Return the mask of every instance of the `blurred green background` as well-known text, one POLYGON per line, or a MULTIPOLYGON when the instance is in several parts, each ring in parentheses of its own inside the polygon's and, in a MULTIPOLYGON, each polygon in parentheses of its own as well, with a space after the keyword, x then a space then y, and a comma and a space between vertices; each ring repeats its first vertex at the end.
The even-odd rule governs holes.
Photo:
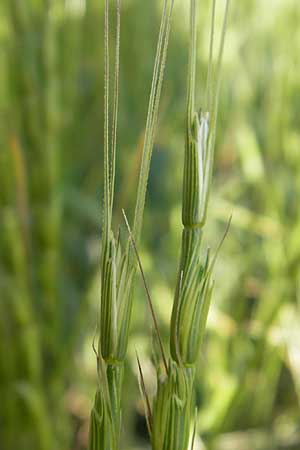
MULTIPOLYGON (((103 75, 103 0, 1 0, 0 5, 0 379, 0 450, 80 450, 86 448, 89 415, 96 386, 96 363, 92 348, 99 305, 99 266, 102 193, 103 75)), ((216 249, 229 217, 233 213, 231 229, 220 254, 215 272, 215 290, 204 347, 200 356, 196 399, 198 407, 198 450, 300 450, 300 70, 300 8, 298 0, 232 0, 224 63, 213 188, 205 244, 216 249)), ((188 0, 175 0, 173 27, 150 177, 141 247, 141 256, 166 343, 179 254, 181 193, 183 160, 188 40, 188 0)), ((120 211, 122 207, 132 216, 161 8, 161 1, 123 0, 121 47, 121 80, 115 223, 123 227, 120 211)), ((135 348, 139 351, 149 392, 155 390, 155 373, 151 364, 151 328, 144 292, 138 279, 125 381, 122 448, 136 450, 149 448, 142 404, 138 390, 135 348)), ((200 2, 198 61, 199 108, 201 104, 207 62, 210 0, 200 2)), ((217 2, 220 17, 224 0, 217 2)))

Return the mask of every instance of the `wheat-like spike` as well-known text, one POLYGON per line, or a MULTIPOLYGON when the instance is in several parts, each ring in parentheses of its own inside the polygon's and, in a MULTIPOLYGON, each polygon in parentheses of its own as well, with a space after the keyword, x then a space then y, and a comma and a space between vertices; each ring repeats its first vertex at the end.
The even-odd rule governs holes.
MULTIPOLYGON (((121 391, 123 383, 124 362, 128 341, 133 292, 133 282, 137 267, 133 252, 138 255, 135 240, 129 238, 123 253, 119 235, 115 240, 112 228, 112 215, 114 194, 119 98, 120 45, 121 21, 121 0, 116 0, 116 36, 114 74, 114 89, 112 109, 112 120, 110 124, 110 96, 109 31, 110 19, 109 0, 105 0, 104 11, 104 208, 102 234, 101 265, 101 289, 98 351, 92 344, 97 357, 97 363, 99 383, 91 418, 89 450, 116 450, 119 446, 121 422, 121 391), (135 246, 133 251, 132 241, 135 246)), ((173 0, 165 0, 162 17, 149 104, 143 153, 137 199, 135 227, 136 237, 140 235, 145 196, 154 136, 158 113, 158 109, 165 65, 170 28, 173 0)), ((156 324, 156 330, 166 370, 167 364, 149 292, 143 271, 142 272, 143 280, 147 291, 151 313, 156 324)), ((141 269, 141 263, 139 258, 139 264, 141 269)))
MULTIPOLYGON (((171 356, 167 378, 163 380, 158 379, 158 391, 154 400, 153 417, 154 423, 152 443, 154 450, 187 450, 190 441, 191 411, 194 380, 198 358, 204 333, 213 289, 212 272, 218 254, 228 232, 231 219, 229 221, 224 234, 217 248, 214 258, 210 261, 209 250, 204 264, 200 258, 203 232, 206 221, 206 215, 213 162, 214 143, 220 82, 220 74, 228 12, 228 0, 226 4, 217 64, 216 75, 213 74, 213 52, 216 2, 213 0, 212 11, 210 43, 206 93, 206 106, 209 110, 198 114, 195 108, 196 62, 197 33, 196 29, 197 17, 197 0, 190 0, 190 41, 187 103, 185 159, 184 164, 182 217, 183 228, 181 256, 171 321, 170 334, 170 350, 171 356), (163 403, 166 412, 163 416, 160 410, 163 403)), ((192 438, 192 449, 194 446, 196 431, 194 427, 192 438)))

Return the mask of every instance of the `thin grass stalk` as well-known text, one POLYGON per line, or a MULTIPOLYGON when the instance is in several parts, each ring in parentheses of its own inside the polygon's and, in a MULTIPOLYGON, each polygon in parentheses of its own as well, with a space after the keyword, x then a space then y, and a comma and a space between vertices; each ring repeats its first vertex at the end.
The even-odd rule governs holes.
POLYGON ((6 355, 6 359, 1 358, 0 367, 0 393, 2 401, 2 404, 0 412, 0 419, 3 429, 1 437, 3 447, 9 450, 14 447, 15 430, 16 426, 19 426, 19 421, 18 406, 16 396, 11 395, 11 381, 15 376, 16 371, 15 366, 15 352, 7 352, 7 342, 12 342, 11 335, 7 318, 7 313, 6 302, 4 300, 3 286, 1 290, 2 300, 0 307, 0 355, 6 355))
MULTIPOLYGON (((2 317, 1 332, 6 336, 1 338, 2 344, 0 353, 5 359, 0 369, 1 388, 1 398, 3 398, 3 406, 1 413, 1 423, 5 423, 1 437, 3 446, 8 449, 15 448, 16 442, 20 443, 21 438, 16 439, 16 435, 11 426, 19 430, 21 435, 25 426, 30 427, 32 442, 36 442, 40 449, 47 450, 52 447, 53 442, 50 431, 51 427, 44 394, 41 388, 42 364, 41 348, 37 326, 38 321, 33 307, 28 258, 30 244, 29 229, 28 180, 24 154, 18 139, 18 122, 12 112, 12 106, 16 101, 11 90, 10 78, 11 56, 5 58, 2 74, 3 100, 1 108, 3 116, 7 118, 6 123, 1 124, 1 141, 0 174, 1 184, 0 207, 1 211, 0 216, 0 252, 3 258, 0 265, 1 279, 1 313, 2 317), (19 388, 21 379, 23 384, 35 391, 35 399, 39 398, 39 415, 34 415, 29 404, 30 399, 23 396, 19 388), (9 352, 5 346, 9 341, 10 347, 9 352), (24 420, 24 411, 26 411, 26 420, 24 420)), ((20 31, 23 38, 26 33, 27 18, 21 5, 19 11, 14 11, 14 1, 9 6, 4 4, 4 9, 7 14, 6 18, 9 23, 14 25, 9 35, 18 53, 18 40, 16 30, 20 31)), ((33 113, 34 108, 29 110, 33 113)))
POLYGON ((30 186, 33 196, 42 192, 39 176, 38 171, 42 153, 42 112, 39 103, 39 82, 38 67, 36 64, 37 52, 30 35, 34 21, 33 17, 32 5, 28 6, 25 2, 20 2, 16 0, 6 1, 6 6, 8 17, 8 21, 11 28, 11 36, 13 44, 13 50, 10 55, 10 64, 12 67, 11 73, 12 101, 19 101, 18 97, 14 98, 15 92, 20 92, 25 98, 31 101, 20 101, 20 111, 14 112, 14 119, 21 132, 23 132, 26 144, 31 150, 31 155, 27 155, 32 168, 32 174, 30 186), (16 74, 16 64, 19 69, 16 74))
POLYGON ((43 152, 39 167, 44 179, 44 187, 43 198, 32 198, 32 208, 34 212, 34 224, 33 237, 40 239, 36 244, 37 272, 37 281, 39 289, 39 295, 42 300, 42 318, 44 325, 41 329, 42 338, 44 343, 43 347, 48 363, 44 368, 49 390, 48 408, 51 416, 54 433, 66 446, 68 425, 63 404, 61 400, 64 387, 64 371, 66 366, 62 351, 58 352, 63 334, 62 328, 63 324, 63 308, 59 296, 60 253, 61 245, 60 239, 61 233, 62 209, 59 192, 60 182, 60 140, 61 142, 59 90, 57 30, 58 26, 55 12, 61 0, 45 0, 43 4, 41 69, 43 77, 43 88, 41 94, 41 102, 43 126, 43 152))
MULTIPOLYGON (((46 325, 43 330, 44 348, 48 351, 47 359, 52 358, 51 368, 55 366, 57 345, 55 341, 59 336, 58 314, 57 283, 60 218, 61 214, 57 193, 58 185, 58 153, 59 131, 57 126, 59 122, 57 100, 58 94, 56 61, 57 57, 55 17, 53 11, 58 1, 52 2, 46 1, 38 7, 29 2, 27 6, 22 2, 12 0, 8 5, 9 20, 12 27, 12 36, 14 44, 14 51, 11 57, 11 70, 12 86, 15 91, 21 93, 20 112, 13 113, 14 126, 16 134, 21 136, 23 149, 28 170, 28 196, 30 205, 31 241, 31 256, 37 263, 33 281, 39 307, 43 312, 46 325), (41 49, 35 46, 32 38, 33 30, 36 25, 38 13, 43 14, 41 49), (19 70, 15 71, 18 64, 19 70)), ((47 375, 52 371, 48 370, 47 375)))
MULTIPOLYGON (((6 371, 0 370, 0 379, 4 374, 5 391, 9 394, 11 406, 8 407, 8 413, 13 414, 13 419, 16 425, 20 421, 20 428, 26 426, 23 422, 22 404, 26 404, 27 418, 30 422, 33 440, 42 450, 49 450, 53 444, 51 429, 51 421, 48 414, 47 403, 41 386, 42 366, 41 351, 36 316, 33 309, 29 280, 26 241, 21 219, 23 208, 20 209, 20 201, 18 194, 18 186, 24 182, 24 169, 19 145, 15 142, 12 146, 7 148, 0 161, 7 163, 0 167, 5 169, 7 175, 2 177, 4 194, 1 199, 1 254, 6 255, 5 262, 5 270, 2 266, 1 296, 6 309, 5 313, 7 330, 12 327, 17 331, 9 336, 7 340, 14 343, 10 347, 14 349, 11 355, 9 367, 9 378, 5 376, 6 371), (9 180, 13 180, 12 185, 9 180)), ((12 448, 14 440, 8 435, 8 449, 12 448)), ((3 351, 2 354, 8 353, 3 351)))
MULTIPOLYGON (((49 409, 49 398, 46 399, 41 384, 42 375, 53 381, 54 389, 49 388, 52 405, 56 404, 56 413, 58 408, 57 399, 61 399, 61 393, 55 397, 53 392, 60 383, 56 377, 59 330, 59 305, 57 301, 57 284, 60 213, 57 194, 58 182, 57 167, 58 131, 57 102, 56 27, 53 11, 56 2, 43 2, 40 6, 13 0, 6 5, 14 51, 9 55, 11 105, 18 100, 20 107, 9 110, 10 122, 6 149, 13 166, 12 178, 15 182, 17 193, 9 200, 4 216, 8 250, 14 263, 12 278, 17 286, 10 289, 11 300, 10 305, 14 310, 13 320, 18 330, 19 341, 15 378, 23 380, 19 390, 14 387, 14 393, 26 407, 31 439, 42 449, 55 448, 56 434, 53 430, 53 417, 49 409), (41 48, 35 45, 36 39, 32 39, 38 18, 43 18, 42 27, 41 48), (39 319, 44 320, 44 326, 38 329, 39 319), (49 365, 42 367, 45 361, 51 361, 49 365)), ((22 440, 22 432, 18 438, 22 440)))
POLYGON ((45 377, 48 383, 49 395, 48 405, 50 414, 53 419, 52 424, 55 436, 59 436, 61 442, 67 445, 68 425, 63 403, 61 400, 64 388, 64 372, 66 367, 62 352, 58 352, 63 334, 63 308, 59 296, 60 252, 61 244, 60 240, 61 232, 62 208, 59 192, 60 185, 61 133, 61 121, 59 96, 60 92, 60 80, 58 70, 59 51, 58 44, 58 21, 56 12, 62 4, 61 0, 45 0, 42 4, 42 38, 41 67, 43 82, 41 93, 41 101, 43 133, 42 139, 43 147, 39 169, 44 178, 44 191, 41 198, 32 198, 35 227, 34 232, 40 240, 36 248, 37 254, 37 280, 43 305, 42 316, 45 325, 42 329, 46 357, 49 362, 45 369, 45 377))

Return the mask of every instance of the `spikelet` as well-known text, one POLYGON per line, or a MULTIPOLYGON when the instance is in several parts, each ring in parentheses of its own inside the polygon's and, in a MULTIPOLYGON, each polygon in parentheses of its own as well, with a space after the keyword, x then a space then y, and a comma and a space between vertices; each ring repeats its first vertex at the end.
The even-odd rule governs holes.
POLYGON ((205 226, 214 155, 215 134, 216 129, 220 80, 220 73, 228 11, 229 1, 226 2, 226 6, 217 62, 217 68, 215 76, 213 76, 213 50, 215 11, 215 0, 213 1, 209 61, 206 92, 206 110, 198 114, 195 108, 196 48, 196 23, 197 13, 195 0, 191 0, 191 11, 190 25, 191 29, 187 105, 186 134, 183 186, 182 221, 183 225, 181 255, 171 321, 171 334, 170 345, 172 358, 179 364, 188 365, 196 363, 199 353, 209 308, 213 285, 211 278, 212 267, 208 251, 204 264, 201 258, 203 226, 205 226))

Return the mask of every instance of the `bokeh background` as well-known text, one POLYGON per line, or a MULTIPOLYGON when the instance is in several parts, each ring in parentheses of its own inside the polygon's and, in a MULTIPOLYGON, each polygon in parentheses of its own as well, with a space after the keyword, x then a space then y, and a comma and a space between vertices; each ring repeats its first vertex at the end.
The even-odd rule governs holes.
MULTIPOLYGON (((0 5, 0 379, 0 450, 81 450, 86 448, 89 415, 96 386, 96 363, 92 348, 99 305, 99 266, 102 198, 103 72, 103 0, 1 0, 0 5)), ((196 397, 198 408, 199 450, 300 450, 300 53, 300 8, 298 0, 232 0, 224 62, 213 186, 205 244, 215 250, 232 213, 232 225, 219 257, 215 272, 215 289, 205 342, 200 356, 196 397)), ((141 247, 141 257, 166 343, 179 254, 181 227, 180 221, 188 42, 188 0, 175 0, 173 27, 150 177, 141 247)), ((115 223, 122 226, 121 207, 132 217, 161 8, 161 1, 123 0, 121 47, 121 79, 115 223)), ((139 279, 136 291, 125 379, 122 448, 136 450, 149 448, 143 408, 138 389, 135 347, 139 351, 149 392, 155 390, 155 375, 151 362, 151 328, 144 292, 139 279)), ((200 2, 198 60, 199 108, 202 100, 207 61, 209 28, 209 0, 200 2)), ((220 19, 224 0, 217 2, 220 19)))

